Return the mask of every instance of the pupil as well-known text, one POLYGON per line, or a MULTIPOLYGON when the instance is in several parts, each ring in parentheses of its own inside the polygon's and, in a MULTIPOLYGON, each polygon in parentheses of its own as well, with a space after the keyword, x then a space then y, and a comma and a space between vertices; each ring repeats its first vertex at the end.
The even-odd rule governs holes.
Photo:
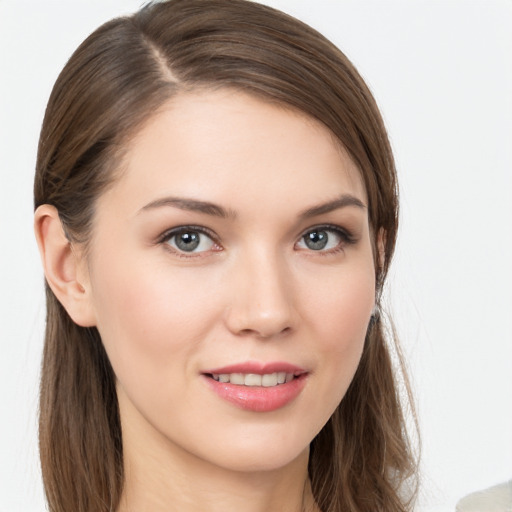
POLYGON ((327 244, 328 240, 328 234, 324 231, 314 231, 309 233, 305 237, 305 243, 307 247, 313 250, 320 250, 324 248, 327 244))
POLYGON ((179 235, 176 239, 176 244, 179 249, 188 252, 192 251, 198 247, 200 240, 199 234, 192 232, 187 232, 179 235))

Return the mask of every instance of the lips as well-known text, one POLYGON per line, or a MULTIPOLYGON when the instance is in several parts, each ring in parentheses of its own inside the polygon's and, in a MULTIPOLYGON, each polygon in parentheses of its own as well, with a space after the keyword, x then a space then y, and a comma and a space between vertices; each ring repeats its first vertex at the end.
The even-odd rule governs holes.
POLYGON ((308 372, 302 368, 285 362, 262 363, 252 362, 245 363, 216 368, 203 372, 205 379, 211 390, 223 399, 242 409, 255 412, 269 412, 282 408, 294 400, 301 392, 306 382, 308 372))

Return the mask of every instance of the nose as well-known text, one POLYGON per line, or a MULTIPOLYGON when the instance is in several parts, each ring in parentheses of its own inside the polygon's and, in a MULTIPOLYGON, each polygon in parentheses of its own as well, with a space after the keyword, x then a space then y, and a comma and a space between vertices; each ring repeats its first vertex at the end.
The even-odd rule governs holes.
POLYGON ((261 253, 247 258, 239 258, 243 260, 237 264, 231 275, 232 287, 230 287, 230 302, 226 312, 226 323, 229 330, 239 336, 253 336, 259 338, 270 338, 289 333, 297 327, 298 315, 295 308, 295 302, 293 281, 290 270, 283 258, 267 253, 261 253))

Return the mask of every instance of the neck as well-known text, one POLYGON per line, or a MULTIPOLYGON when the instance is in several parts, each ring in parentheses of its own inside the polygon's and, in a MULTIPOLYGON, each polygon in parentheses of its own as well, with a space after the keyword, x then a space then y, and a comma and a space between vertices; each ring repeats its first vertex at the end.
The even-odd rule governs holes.
POLYGON ((233 474, 217 471, 192 476, 183 472, 183 468, 173 474, 151 473, 144 471, 142 467, 136 469, 132 467, 127 471, 122 501, 117 512, 202 512, 206 510, 213 512, 273 512, 312 512, 316 509, 307 477, 292 479, 277 472, 271 472, 247 474, 233 474))

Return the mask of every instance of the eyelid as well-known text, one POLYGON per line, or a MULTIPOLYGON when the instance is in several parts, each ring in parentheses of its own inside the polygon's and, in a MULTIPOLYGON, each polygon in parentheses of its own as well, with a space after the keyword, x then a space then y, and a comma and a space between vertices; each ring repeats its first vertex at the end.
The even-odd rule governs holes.
POLYGON ((298 238, 296 243, 298 243, 302 240, 304 236, 314 231, 331 231, 335 233, 340 237, 341 237, 342 241, 336 248, 324 251, 321 250, 317 251, 310 250, 311 252, 315 252, 319 254, 328 254, 336 251, 345 246, 355 244, 358 240, 351 230, 338 225, 332 224, 318 224, 310 227, 304 230, 298 238))
POLYGON ((348 238, 352 239, 356 242, 356 238, 351 229, 335 224, 325 223, 323 224, 314 225, 302 231, 301 236, 300 234, 299 239, 305 235, 310 232, 319 230, 334 231, 343 235, 348 238))
POLYGON ((165 230, 156 240, 156 244, 166 244, 166 249, 181 257, 192 258, 207 254, 212 251, 192 252, 188 253, 175 248, 166 243, 173 237, 187 231, 197 232, 210 238, 216 246, 222 249, 222 247, 219 242, 218 237, 213 231, 203 226, 195 225, 181 225, 165 230))

